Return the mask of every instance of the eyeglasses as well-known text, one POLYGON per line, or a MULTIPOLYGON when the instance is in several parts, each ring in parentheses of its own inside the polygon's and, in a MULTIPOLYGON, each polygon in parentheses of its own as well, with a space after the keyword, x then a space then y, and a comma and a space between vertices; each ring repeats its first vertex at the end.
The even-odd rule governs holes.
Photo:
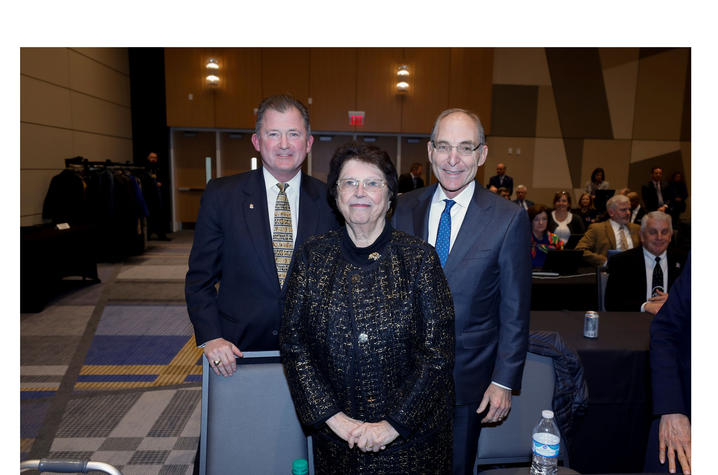
POLYGON ((454 147, 460 155, 470 155, 480 147, 484 144, 480 143, 475 146, 470 142, 466 143, 466 142, 453 146, 446 142, 436 142, 432 140, 432 145, 437 152, 441 154, 449 154, 454 147))
POLYGON ((364 190, 371 192, 375 192, 380 190, 386 186, 386 182, 384 180, 373 178, 368 178, 361 180, 354 178, 345 178, 343 179, 339 179, 337 185, 338 189, 342 191, 353 190, 358 189, 360 183, 363 184, 364 190))

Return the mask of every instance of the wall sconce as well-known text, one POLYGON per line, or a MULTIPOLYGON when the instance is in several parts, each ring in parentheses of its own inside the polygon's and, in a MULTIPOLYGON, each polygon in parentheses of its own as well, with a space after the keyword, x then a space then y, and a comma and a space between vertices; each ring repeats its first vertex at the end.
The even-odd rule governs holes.
POLYGON ((220 68, 220 67, 216 59, 210 58, 207 62, 205 66, 207 75, 205 78, 207 85, 211 87, 215 87, 219 86, 220 78, 217 74, 220 68))
POLYGON ((407 65, 402 65, 398 67, 396 74, 397 78, 397 82, 395 86, 397 94, 406 94, 409 90, 410 86, 408 81, 410 74, 407 65))

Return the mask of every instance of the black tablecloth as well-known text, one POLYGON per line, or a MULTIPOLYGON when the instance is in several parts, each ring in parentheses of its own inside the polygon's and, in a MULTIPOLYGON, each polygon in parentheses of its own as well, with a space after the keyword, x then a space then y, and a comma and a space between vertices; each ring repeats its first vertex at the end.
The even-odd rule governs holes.
POLYGON ((567 311, 532 311, 530 330, 549 330, 558 331, 567 344, 577 352, 582 362, 589 391, 589 401, 585 416, 577 421, 575 435, 569 443, 569 458, 570 466, 581 473, 637 473, 642 472, 651 414, 651 398, 649 374, 649 328, 652 317, 648 314, 633 312, 600 312, 598 340, 583 338, 583 312, 567 311))
POLYGON ((532 277, 531 310, 571 310, 582 311, 598 309, 598 295, 595 269, 589 268, 581 268, 578 275, 551 277, 532 277))

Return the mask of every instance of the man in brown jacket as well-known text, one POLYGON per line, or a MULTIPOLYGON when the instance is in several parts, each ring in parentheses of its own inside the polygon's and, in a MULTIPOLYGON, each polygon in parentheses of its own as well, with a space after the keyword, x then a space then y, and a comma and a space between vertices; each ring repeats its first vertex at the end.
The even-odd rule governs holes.
POLYGON ((575 248, 583 251, 583 258, 585 262, 597 266, 603 266, 607 261, 608 251, 617 249, 623 251, 634 248, 640 244, 640 226, 629 222, 631 217, 630 200, 624 195, 615 195, 607 201, 606 207, 610 219, 603 222, 591 224, 575 248))

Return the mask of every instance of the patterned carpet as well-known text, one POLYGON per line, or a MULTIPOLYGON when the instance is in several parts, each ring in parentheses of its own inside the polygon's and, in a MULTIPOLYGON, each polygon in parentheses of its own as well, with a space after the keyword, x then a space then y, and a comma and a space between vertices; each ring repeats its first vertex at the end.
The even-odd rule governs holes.
POLYGON ((121 263, 97 265, 101 284, 86 285, 79 281, 76 289, 60 295, 39 313, 21 315, 21 395, 21 460, 48 457, 88 459, 110 463, 126 474, 191 474, 200 431, 201 351, 196 348, 185 306, 183 284, 192 237, 192 232, 175 233, 169 242, 150 241, 145 253, 121 263))

